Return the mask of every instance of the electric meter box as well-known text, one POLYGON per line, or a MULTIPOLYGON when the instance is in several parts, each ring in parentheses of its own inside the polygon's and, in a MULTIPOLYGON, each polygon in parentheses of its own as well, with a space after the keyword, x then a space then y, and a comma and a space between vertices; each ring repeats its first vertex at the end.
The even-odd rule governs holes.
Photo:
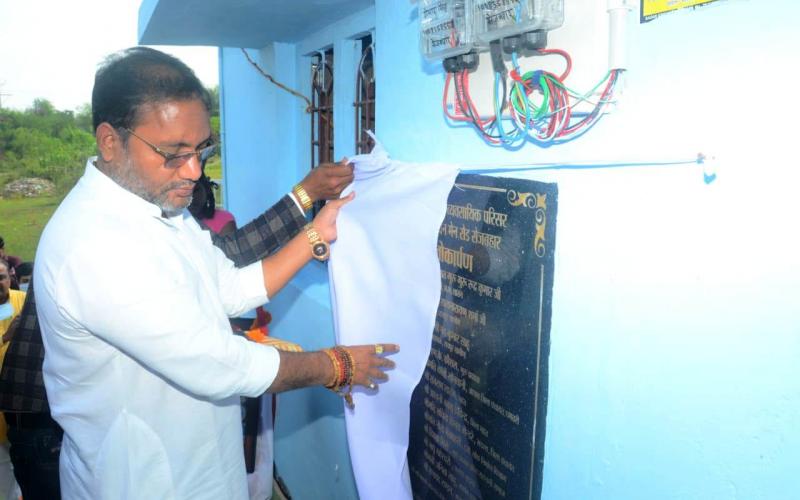
POLYGON ((561 26, 564 20, 564 11, 563 0, 468 0, 468 15, 473 23, 473 30, 476 41, 483 45, 487 44, 491 41, 535 31, 547 31, 555 29, 561 26))
POLYGON ((468 53, 473 49, 472 28, 467 7, 467 0, 419 0, 418 8, 420 23, 420 50, 428 60, 438 60, 468 53))

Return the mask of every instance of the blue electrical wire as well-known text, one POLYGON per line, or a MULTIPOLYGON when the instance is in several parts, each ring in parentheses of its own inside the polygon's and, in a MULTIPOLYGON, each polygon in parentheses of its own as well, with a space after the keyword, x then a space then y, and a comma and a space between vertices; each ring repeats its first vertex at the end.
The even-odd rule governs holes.
MULTIPOLYGON (((594 170, 624 168, 647 168, 670 167, 693 165, 705 165, 705 155, 699 154, 697 158, 693 160, 685 160, 662 162, 634 162, 612 163, 584 164, 571 164, 567 163, 561 164, 556 163, 524 166, 492 168, 482 168, 462 169, 460 173, 469 174, 491 174, 515 172, 556 170, 594 170)), ((710 184, 716 180, 717 175, 714 171, 710 173, 703 170, 703 179, 706 185, 710 184)))

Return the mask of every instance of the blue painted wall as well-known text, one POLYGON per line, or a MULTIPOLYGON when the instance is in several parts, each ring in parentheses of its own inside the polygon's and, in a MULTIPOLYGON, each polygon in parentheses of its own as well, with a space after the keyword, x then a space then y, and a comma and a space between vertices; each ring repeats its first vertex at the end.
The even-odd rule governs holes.
MULTIPOLYGON (((552 499, 795 498, 800 488, 796 467, 800 460, 800 380, 796 368, 800 353, 800 250, 794 202, 800 174, 794 152, 797 105, 798 4, 789 0, 728 1, 639 24, 636 11, 629 17, 629 72, 618 108, 585 137, 568 145, 545 149, 529 146, 515 153, 485 146, 470 129, 450 129, 441 114, 442 71, 419 57, 415 5, 386 0, 301 42, 251 51, 280 81, 308 90, 308 53, 332 45, 341 61, 354 57, 351 36, 375 26, 377 47, 377 134, 392 155, 406 161, 450 161, 479 166, 552 161, 605 163, 691 159, 700 151, 716 159, 705 167, 719 175, 715 183, 704 185, 701 166, 516 173, 522 177, 558 182, 560 191, 543 498, 552 499)), ((308 170, 308 120, 303 103, 275 88, 249 67, 236 48, 221 50, 227 202, 239 220, 246 221, 290 188, 308 170)), ((352 498, 355 494, 346 449, 340 402, 326 391, 306 390, 281 396, 276 434, 276 461, 295 498, 352 498)), ((276 318, 275 334, 297 341, 311 349, 333 343, 324 266, 313 264, 269 306, 276 318)), ((551 36, 551 44, 573 51, 577 88, 587 89, 605 72, 605 2, 574 0, 567 3, 567 26, 551 36)), ((351 108, 338 103, 336 155, 346 155, 352 140, 351 108)), ((337 92, 346 87, 348 75, 337 74, 337 92)))
MULTIPOLYGON (((238 48, 222 48, 220 52, 220 68, 225 175, 224 185, 226 204, 240 222, 249 220, 291 189, 310 170, 310 117, 305 110, 307 103, 273 86, 248 63, 238 48)), ((280 395, 275 432, 275 458, 278 470, 295 498, 357 498, 347 446, 341 398, 324 389, 307 389, 280 395)), ((361 45, 353 38, 374 28, 375 11, 371 8, 335 23, 296 44, 273 44, 260 50, 249 49, 248 53, 263 69, 282 83, 309 96, 311 56, 319 50, 334 47, 336 61, 334 84, 336 125, 334 143, 337 158, 354 155, 354 111, 352 106, 356 74, 342 69, 356 64, 361 45)), ((275 319, 271 326, 273 335, 294 341, 311 350, 335 344, 326 266, 311 262, 267 307, 275 319)))

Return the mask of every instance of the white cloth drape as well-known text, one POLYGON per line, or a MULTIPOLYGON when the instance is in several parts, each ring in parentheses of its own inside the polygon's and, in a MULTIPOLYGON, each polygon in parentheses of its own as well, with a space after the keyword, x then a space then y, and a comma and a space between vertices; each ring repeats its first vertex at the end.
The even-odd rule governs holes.
POLYGON ((389 372, 391 380, 381 385, 377 395, 368 395, 358 389, 354 391, 355 411, 345 410, 349 448, 357 487, 362 500, 409 499, 411 495, 406 459, 409 428, 409 405, 412 391, 420 380, 429 355, 441 287, 439 262, 436 254, 437 235, 446 211, 446 201, 458 171, 457 166, 444 164, 413 164, 392 161, 378 143, 370 155, 361 155, 351 159, 355 166, 355 181, 349 189, 357 192, 355 200, 343 208, 337 220, 338 239, 333 245, 329 268, 335 327, 338 343, 345 345, 377 343, 398 343, 401 351, 392 357, 398 368, 389 372))

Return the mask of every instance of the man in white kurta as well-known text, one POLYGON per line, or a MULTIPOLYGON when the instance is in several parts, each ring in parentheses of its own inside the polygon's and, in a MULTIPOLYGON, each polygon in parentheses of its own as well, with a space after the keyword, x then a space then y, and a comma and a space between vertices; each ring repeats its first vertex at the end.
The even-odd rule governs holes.
POLYGON ((316 385, 376 387, 374 382, 389 378, 382 370, 395 364, 382 356, 399 350, 394 344, 351 346, 328 352, 284 353, 233 336, 227 318, 267 301, 267 295, 277 293, 308 260, 328 258, 328 242, 336 239, 336 215, 353 196, 327 203, 304 232, 288 240, 279 251, 250 266, 237 270, 187 212, 202 164, 215 150, 209 119, 210 97, 190 68, 173 57, 148 47, 135 47, 110 56, 95 75, 92 107, 98 156, 87 164, 85 174, 57 210, 43 233, 36 259, 37 308, 45 351, 43 374, 52 415, 65 431, 60 457, 61 492, 68 499, 246 499, 247 495, 238 398, 316 385))
POLYGON ((41 240, 36 263, 38 305, 46 351, 43 372, 53 415, 65 430, 61 456, 62 490, 78 498, 193 498, 247 498, 247 489, 242 449, 239 395, 257 396, 265 392, 276 376, 279 360, 275 349, 252 343, 231 334, 227 318, 267 301, 260 263, 237 270, 187 212, 164 218, 159 208, 123 188, 88 163, 85 174, 49 222, 41 240))

